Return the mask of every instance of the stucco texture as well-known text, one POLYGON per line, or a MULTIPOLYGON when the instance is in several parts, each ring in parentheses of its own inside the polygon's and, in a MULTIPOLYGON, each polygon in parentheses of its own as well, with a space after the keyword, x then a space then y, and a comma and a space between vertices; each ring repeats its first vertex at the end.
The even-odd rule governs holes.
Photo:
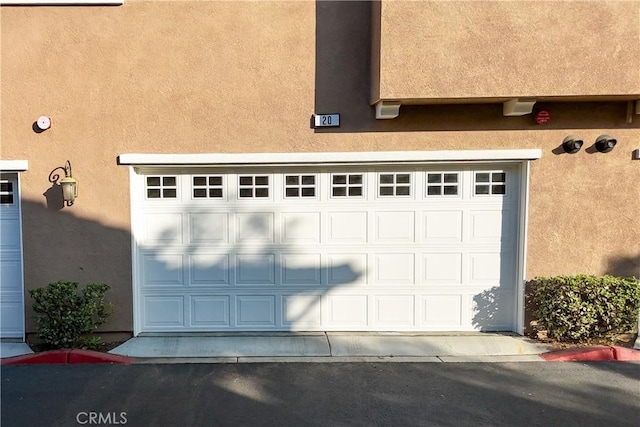
POLYGON ((640 1, 632 1, 411 1, 382 0, 379 20, 381 24, 379 99, 436 99, 514 97, 640 95, 640 1))
MULTIPOLYGON (((28 290, 55 280, 97 281, 110 283, 117 311, 105 328, 112 331, 132 331, 132 311, 129 170, 115 163, 121 153, 310 152, 542 148, 543 158, 532 163, 529 213, 528 276, 574 273, 640 274, 640 188, 640 161, 632 160, 632 151, 640 147, 639 115, 632 115, 633 123, 626 123, 627 103, 542 103, 553 117, 549 125, 536 125, 531 116, 503 118, 501 105, 403 106, 397 120, 377 121, 369 103, 371 52, 371 4, 367 2, 139 2, 130 0, 120 7, 1 7, 1 110, 0 153, 3 159, 28 159, 30 169, 22 175, 25 284, 28 290), (70 160, 79 183, 79 196, 74 206, 61 208, 48 180, 50 171, 70 160), (567 134, 577 134, 589 148, 600 133, 617 137, 618 146, 608 155, 583 150, 574 155, 553 153, 567 134), (312 113, 341 113, 341 128, 321 130, 309 126, 312 113), (31 126, 39 115, 52 117, 52 128, 39 134, 31 126)), ((638 92, 637 82, 626 72, 611 70, 612 79, 600 84, 585 76, 582 87, 571 86, 557 74, 558 86, 547 86, 547 80, 529 81, 518 92, 638 92)), ((384 77, 389 93, 404 95, 403 85, 428 71, 417 72, 411 61, 433 65, 434 58, 422 58, 419 45, 407 45, 393 55, 406 57, 407 69, 384 77)), ((490 90, 511 94, 514 86, 507 80, 490 90)), ((628 45, 630 52, 617 54, 626 61, 632 61, 638 47, 628 45)), ((634 9, 607 3, 608 7, 634 16, 634 9)), ((439 67, 453 64, 444 55, 439 67)), ((631 37, 628 29, 621 28, 621 37, 631 37)), ((28 310, 28 331, 34 330, 28 310)), ((417 21, 409 18, 405 32, 417 21)), ((539 62, 532 51, 528 62, 539 62)), ((588 75, 591 68, 580 67, 588 75)))

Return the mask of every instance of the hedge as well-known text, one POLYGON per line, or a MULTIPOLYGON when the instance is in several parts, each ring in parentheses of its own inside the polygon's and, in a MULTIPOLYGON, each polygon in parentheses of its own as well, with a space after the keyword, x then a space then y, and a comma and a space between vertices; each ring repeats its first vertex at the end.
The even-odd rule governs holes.
POLYGON ((535 278, 531 283, 531 299, 535 308, 533 313, 539 330, 546 330, 549 337, 559 341, 576 342, 610 338, 612 335, 634 331, 637 325, 640 308, 640 281, 634 277, 622 278, 611 276, 576 275, 535 278))

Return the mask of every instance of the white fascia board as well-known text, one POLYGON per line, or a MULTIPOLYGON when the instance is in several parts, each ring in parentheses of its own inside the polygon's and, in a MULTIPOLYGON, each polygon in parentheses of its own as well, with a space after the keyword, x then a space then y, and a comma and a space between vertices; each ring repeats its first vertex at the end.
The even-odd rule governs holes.
POLYGON ((28 170, 28 160, 0 160, 0 171, 5 172, 23 172, 28 170))
POLYGON ((0 0, 0 5, 19 6, 54 6, 52 5, 61 6, 79 6, 102 5, 122 5, 125 0, 0 0))
POLYGON ((262 165, 267 166, 290 165, 312 165, 321 164, 325 165, 366 164, 402 164, 442 162, 487 161, 522 161, 539 159, 542 155, 541 149, 516 149, 512 150, 463 150, 429 151, 375 152, 326 152, 304 153, 248 153, 240 154, 218 153, 194 154, 145 154, 133 153, 121 154, 118 158, 118 165, 143 166, 232 166, 236 167, 262 165))

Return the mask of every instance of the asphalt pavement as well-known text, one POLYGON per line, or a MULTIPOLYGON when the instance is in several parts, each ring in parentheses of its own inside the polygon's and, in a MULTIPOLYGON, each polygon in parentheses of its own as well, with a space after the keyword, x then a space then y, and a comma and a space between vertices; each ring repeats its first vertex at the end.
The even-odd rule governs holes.
POLYGON ((6 366, 1 368, 1 426, 30 427, 93 425, 164 426, 498 426, 640 426, 640 364, 619 362, 565 363, 288 363, 208 364, 56 365, 6 366))

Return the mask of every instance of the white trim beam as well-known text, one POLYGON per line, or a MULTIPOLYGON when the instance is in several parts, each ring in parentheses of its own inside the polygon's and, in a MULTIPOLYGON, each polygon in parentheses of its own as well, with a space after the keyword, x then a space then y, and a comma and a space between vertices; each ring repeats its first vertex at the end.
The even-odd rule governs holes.
POLYGON ((15 6, 70 6, 115 5, 122 5, 125 0, 0 0, 0 5, 15 6))
POLYGON ((542 155, 542 149, 516 149, 512 150, 462 150, 428 151, 376 152, 337 152, 301 153, 247 153, 241 154, 219 153, 187 154, 150 154, 130 153, 118 155, 118 165, 141 166, 201 166, 205 167, 218 166, 250 167, 258 165, 265 166, 335 165, 392 164, 412 164, 446 162, 506 161, 522 161, 539 159, 542 155))
POLYGON ((23 172, 28 170, 28 160, 0 160, 0 172, 23 172))

